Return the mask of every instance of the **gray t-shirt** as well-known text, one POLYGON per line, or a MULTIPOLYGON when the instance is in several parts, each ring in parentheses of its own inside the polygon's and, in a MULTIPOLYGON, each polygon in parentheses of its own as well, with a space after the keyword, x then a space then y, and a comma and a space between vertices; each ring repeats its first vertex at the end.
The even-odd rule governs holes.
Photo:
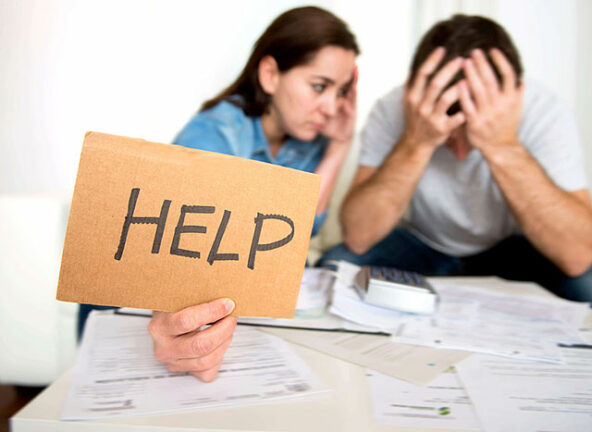
MULTIPOLYGON (((441 146, 434 153, 419 183, 410 203, 410 216, 406 219, 407 225, 422 241, 439 251, 454 256, 467 256, 487 249, 511 234, 520 232, 520 228, 508 208, 502 193, 492 177, 489 167, 478 150, 473 149, 465 161, 459 161, 446 146, 441 146)), ((569 191, 588 188, 575 121, 569 109, 550 92, 539 84, 526 79, 523 112, 518 133, 519 141, 543 168, 551 180, 560 188, 569 191)), ((404 90, 402 86, 394 89, 375 103, 362 132, 362 146, 359 163, 362 166, 378 167, 396 145, 405 127, 402 99, 404 90)))

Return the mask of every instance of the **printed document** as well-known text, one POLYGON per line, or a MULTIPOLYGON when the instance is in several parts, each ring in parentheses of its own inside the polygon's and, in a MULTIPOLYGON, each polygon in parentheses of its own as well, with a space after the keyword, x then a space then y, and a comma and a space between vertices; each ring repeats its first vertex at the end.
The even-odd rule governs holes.
POLYGON ((398 426, 421 428, 434 428, 450 430, 481 430, 471 402, 452 366, 427 386, 418 386, 398 380, 371 370, 367 371, 374 411, 374 416, 377 422, 398 426))
POLYGON ((451 365, 456 363, 467 357, 469 353, 463 351, 447 350, 439 350, 418 346, 395 343, 385 336, 335 332, 313 331, 303 331, 287 329, 276 329, 266 328, 264 331, 281 337, 293 343, 309 347, 332 356, 364 367, 373 369, 389 376, 394 377, 419 385, 424 385, 430 382, 451 365))
MULTIPOLYGON (((439 279, 429 279, 441 298, 437 310, 432 316, 420 315, 400 312, 367 304, 360 299, 353 285, 355 276, 361 267, 340 261, 336 275, 330 312, 360 325, 372 326, 392 335, 395 342, 500 355, 512 358, 559 363, 563 362, 557 343, 580 344, 584 342, 578 331, 589 310, 587 303, 573 302, 553 297, 526 295, 455 284, 439 279)), ((483 281, 493 286, 511 286, 516 284, 501 280, 483 281)), ((532 291, 536 292, 537 285, 528 284, 532 291)))
POLYGON ((574 432, 592 430, 592 349, 562 348, 562 355, 566 361, 566 365, 554 365, 517 361, 509 359, 484 355, 473 355, 456 366, 459 376, 473 402, 482 427, 488 432, 505 432, 509 431, 532 432, 538 431, 553 432, 565 431, 574 432))
POLYGON ((283 340, 248 327, 237 327, 233 341, 226 353, 218 378, 213 383, 205 383, 188 374, 168 372, 165 366, 154 360, 152 342, 147 330, 148 319, 141 317, 133 317, 95 311, 89 317, 77 360, 74 378, 61 415, 62 420, 76 420, 154 414, 222 405, 251 403, 264 400, 307 395, 327 390, 312 374, 304 362, 298 358, 283 340))
POLYGON ((560 363, 564 362, 557 343, 576 344, 584 342, 577 331, 589 309, 586 303, 570 302, 562 299, 501 293, 490 290, 473 287, 457 286, 439 281, 432 281, 441 298, 441 309, 432 317, 410 319, 400 323, 393 335, 393 340, 406 343, 413 343, 426 346, 465 350, 504 356, 519 359, 560 363), (454 319, 454 303, 459 304, 459 309, 470 310, 470 302, 477 306, 476 313, 470 314, 470 319, 454 319))

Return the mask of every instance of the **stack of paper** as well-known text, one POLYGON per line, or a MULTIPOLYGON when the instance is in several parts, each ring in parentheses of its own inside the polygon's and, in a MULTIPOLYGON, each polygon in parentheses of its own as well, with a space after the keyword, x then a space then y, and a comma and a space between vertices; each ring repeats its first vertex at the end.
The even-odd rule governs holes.
POLYGON ((305 363, 298 358, 284 341, 251 328, 240 327, 236 329, 233 341, 226 354, 218 377, 213 383, 204 383, 189 374, 168 372, 165 366, 155 361, 152 350, 152 341, 147 331, 148 320, 143 317, 133 317, 95 311, 89 317, 76 366, 75 375, 62 414, 62 420, 91 419, 170 412, 222 405, 250 403, 263 400, 307 395, 328 390, 311 373, 305 363))
POLYGON ((584 342, 578 334, 579 327, 588 311, 588 304, 573 302, 557 298, 528 296, 500 293, 485 289, 462 287, 438 281, 431 281, 439 293, 444 305, 470 301, 479 306, 477 312, 471 320, 454 320, 450 311, 441 310, 430 320, 420 319, 402 323, 395 331, 393 339, 402 342, 434 347, 443 347, 499 355, 517 359, 563 363, 563 358, 557 344, 576 344, 584 342))
POLYGON ((441 297, 437 312, 431 316, 408 314, 370 305, 361 300, 354 287, 354 277, 360 267, 340 261, 338 268, 330 312, 357 323, 377 327, 393 335, 393 341, 424 346, 494 354, 520 359, 562 363, 563 359, 557 344, 574 344, 585 343, 578 331, 588 310, 588 304, 573 302, 557 298, 500 293, 477 287, 456 286, 437 279, 429 280, 441 297))
POLYGON ((330 312, 343 318, 361 325, 364 325, 381 329, 390 334, 403 320, 416 315, 372 305, 364 302, 360 297, 355 288, 355 278, 361 267, 343 261, 339 263, 335 281, 333 285, 333 290, 330 309, 330 312))

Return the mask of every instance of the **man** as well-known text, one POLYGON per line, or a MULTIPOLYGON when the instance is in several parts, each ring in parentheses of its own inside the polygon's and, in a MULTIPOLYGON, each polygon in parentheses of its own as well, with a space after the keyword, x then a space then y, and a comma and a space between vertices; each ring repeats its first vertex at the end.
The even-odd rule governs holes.
POLYGON ((546 90, 530 81, 523 82, 519 55, 510 38, 501 26, 483 17, 457 15, 435 25, 422 39, 412 62, 410 76, 405 86, 396 88, 376 103, 363 130, 359 167, 341 209, 344 243, 325 254, 322 261, 343 259, 360 264, 387 265, 431 275, 495 275, 509 279, 534 281, 565 298, 592 302, 592 209, 573 115, 546 90), (402 220, 407 208, 411 215, 402 220))

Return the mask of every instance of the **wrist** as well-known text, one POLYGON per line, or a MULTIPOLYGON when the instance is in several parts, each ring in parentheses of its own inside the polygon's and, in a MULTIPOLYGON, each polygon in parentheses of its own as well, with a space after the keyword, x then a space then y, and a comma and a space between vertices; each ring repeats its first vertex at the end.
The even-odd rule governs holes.
POLYGON ((517 139, 512 139, 510 140, 500 141, 494 144, 479 147, 479 149, 487 163, 493 167, 506 167, 512 165, 521 164, 524 159, 529 157, 529 154, 525 148, 521 145, 517 139))
POLYGON ((355 131, 352 124, 352 127, 342 127, 338 128, 334 126, 321 130, 320 134, 326 138, 331 142, 335 142, 339 144, 348 145, 352 141, 355 131))
POLYGON ((330 172, 338 172, 343 165, 349 153, 350 145, 341 141, 330 140, 325 150, 321 160, 314 173, 320 174, 330 172))
POLYGON ((325 152, 325 157, 336 157, 340 156, 344 158, 347 156, 351 147, 352 140, 351 139, 344 140, 334 139, 330 139, 325 152))
POLYGON ((410 157, 414 159, 430 159, 438 146, 433 144, 428 141, 424 141, 416 140, 404 133, 396 146, 402 151, 406 153, 410 157))

